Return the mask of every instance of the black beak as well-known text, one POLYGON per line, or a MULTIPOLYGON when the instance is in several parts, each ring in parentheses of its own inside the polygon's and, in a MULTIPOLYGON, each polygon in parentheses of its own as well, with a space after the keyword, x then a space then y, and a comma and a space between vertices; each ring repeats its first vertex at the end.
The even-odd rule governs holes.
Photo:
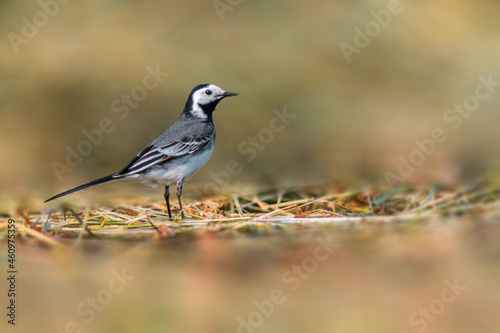
POLYGON ((231 97, 231 96, 235 96, 239 95, 238 93, 230 92, 225 92, 222 94, 218 96, 222 96, 222 98, 231 97))

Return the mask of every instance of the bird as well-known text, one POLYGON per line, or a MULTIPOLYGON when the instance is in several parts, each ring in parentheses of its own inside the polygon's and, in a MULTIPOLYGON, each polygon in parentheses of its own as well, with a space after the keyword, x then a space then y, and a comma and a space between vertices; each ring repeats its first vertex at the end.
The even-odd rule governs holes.
POLYGON ((155 188, 159 185, 165 186, 164 196, 170 221, 172 217, 170 206, 170 184, 176 182, 176 193, 180 208, 182 219, 185 219, 181 198, 183 186, 185 179, 193 175, 206 164, 213 152, 216 134, 213 118, 213 112, 220 101, 228 97, 237 96, 237 93, 225 91, 216 85, 210 84, 200 84, 193 88, 190 93, 182 113, 172 126, 167 129, 141 151, 124 167, 119 171, 101 178, 96 179, 51 197, 44 202, 47 202, 84 189, 98 185, 124 179, 138 181, 155 188))

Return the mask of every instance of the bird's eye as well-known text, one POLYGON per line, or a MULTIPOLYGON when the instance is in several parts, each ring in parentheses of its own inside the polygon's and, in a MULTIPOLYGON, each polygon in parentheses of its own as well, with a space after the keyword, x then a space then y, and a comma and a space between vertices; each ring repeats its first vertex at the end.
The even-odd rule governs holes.
POLYGON ((212 91, 210 90, 206 90, 205 93, 207 95, 211 95, 212 93, 212 91))

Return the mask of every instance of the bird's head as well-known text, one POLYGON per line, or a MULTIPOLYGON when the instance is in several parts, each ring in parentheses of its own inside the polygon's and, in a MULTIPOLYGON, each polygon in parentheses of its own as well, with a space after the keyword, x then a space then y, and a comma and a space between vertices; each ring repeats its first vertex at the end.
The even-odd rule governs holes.
POLYGON ((210 117, 215 108, 220 101, 226 97, 237 96, 237 93, 229 92, 223 90, 219 87, 215 85, 209 84, 201 84, 192 89, 190 94, 188 100, 186 104, 185 111, 199 118, 206 118, 210 117))

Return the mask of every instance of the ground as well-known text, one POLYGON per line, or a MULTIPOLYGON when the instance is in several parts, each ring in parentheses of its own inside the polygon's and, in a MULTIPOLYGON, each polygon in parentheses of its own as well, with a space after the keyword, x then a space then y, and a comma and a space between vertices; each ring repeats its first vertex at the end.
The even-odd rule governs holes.
MULTIPOLYGON (((459 189, 437 187, 425 192, 400 186, 384 191, 371 189, 335 191, 331 188, 312 188, 213 198, 200 201, 185 200, 188 221, 168 221, 163 203, 101 203, 91 207, 62 207, 51 212, 19 211, 12 216, 17 226, 16 247, 18 306, 17 325, 25 331, 40 330, 60 332, 80 329, 84 332, 116 331, 261 332, 345 331, 350 332, 490 332, 498 330, 499 325, 493 313, 500 305, 498 281, 500 275, 498 238, 500 231, 498 216, 499 190, 482 186, 459 189)), ((3 243, 7 246, 7 221, 1 223, 3 243)), ((7 253, 2 251, 2 262, 8 262, 7 253)))

